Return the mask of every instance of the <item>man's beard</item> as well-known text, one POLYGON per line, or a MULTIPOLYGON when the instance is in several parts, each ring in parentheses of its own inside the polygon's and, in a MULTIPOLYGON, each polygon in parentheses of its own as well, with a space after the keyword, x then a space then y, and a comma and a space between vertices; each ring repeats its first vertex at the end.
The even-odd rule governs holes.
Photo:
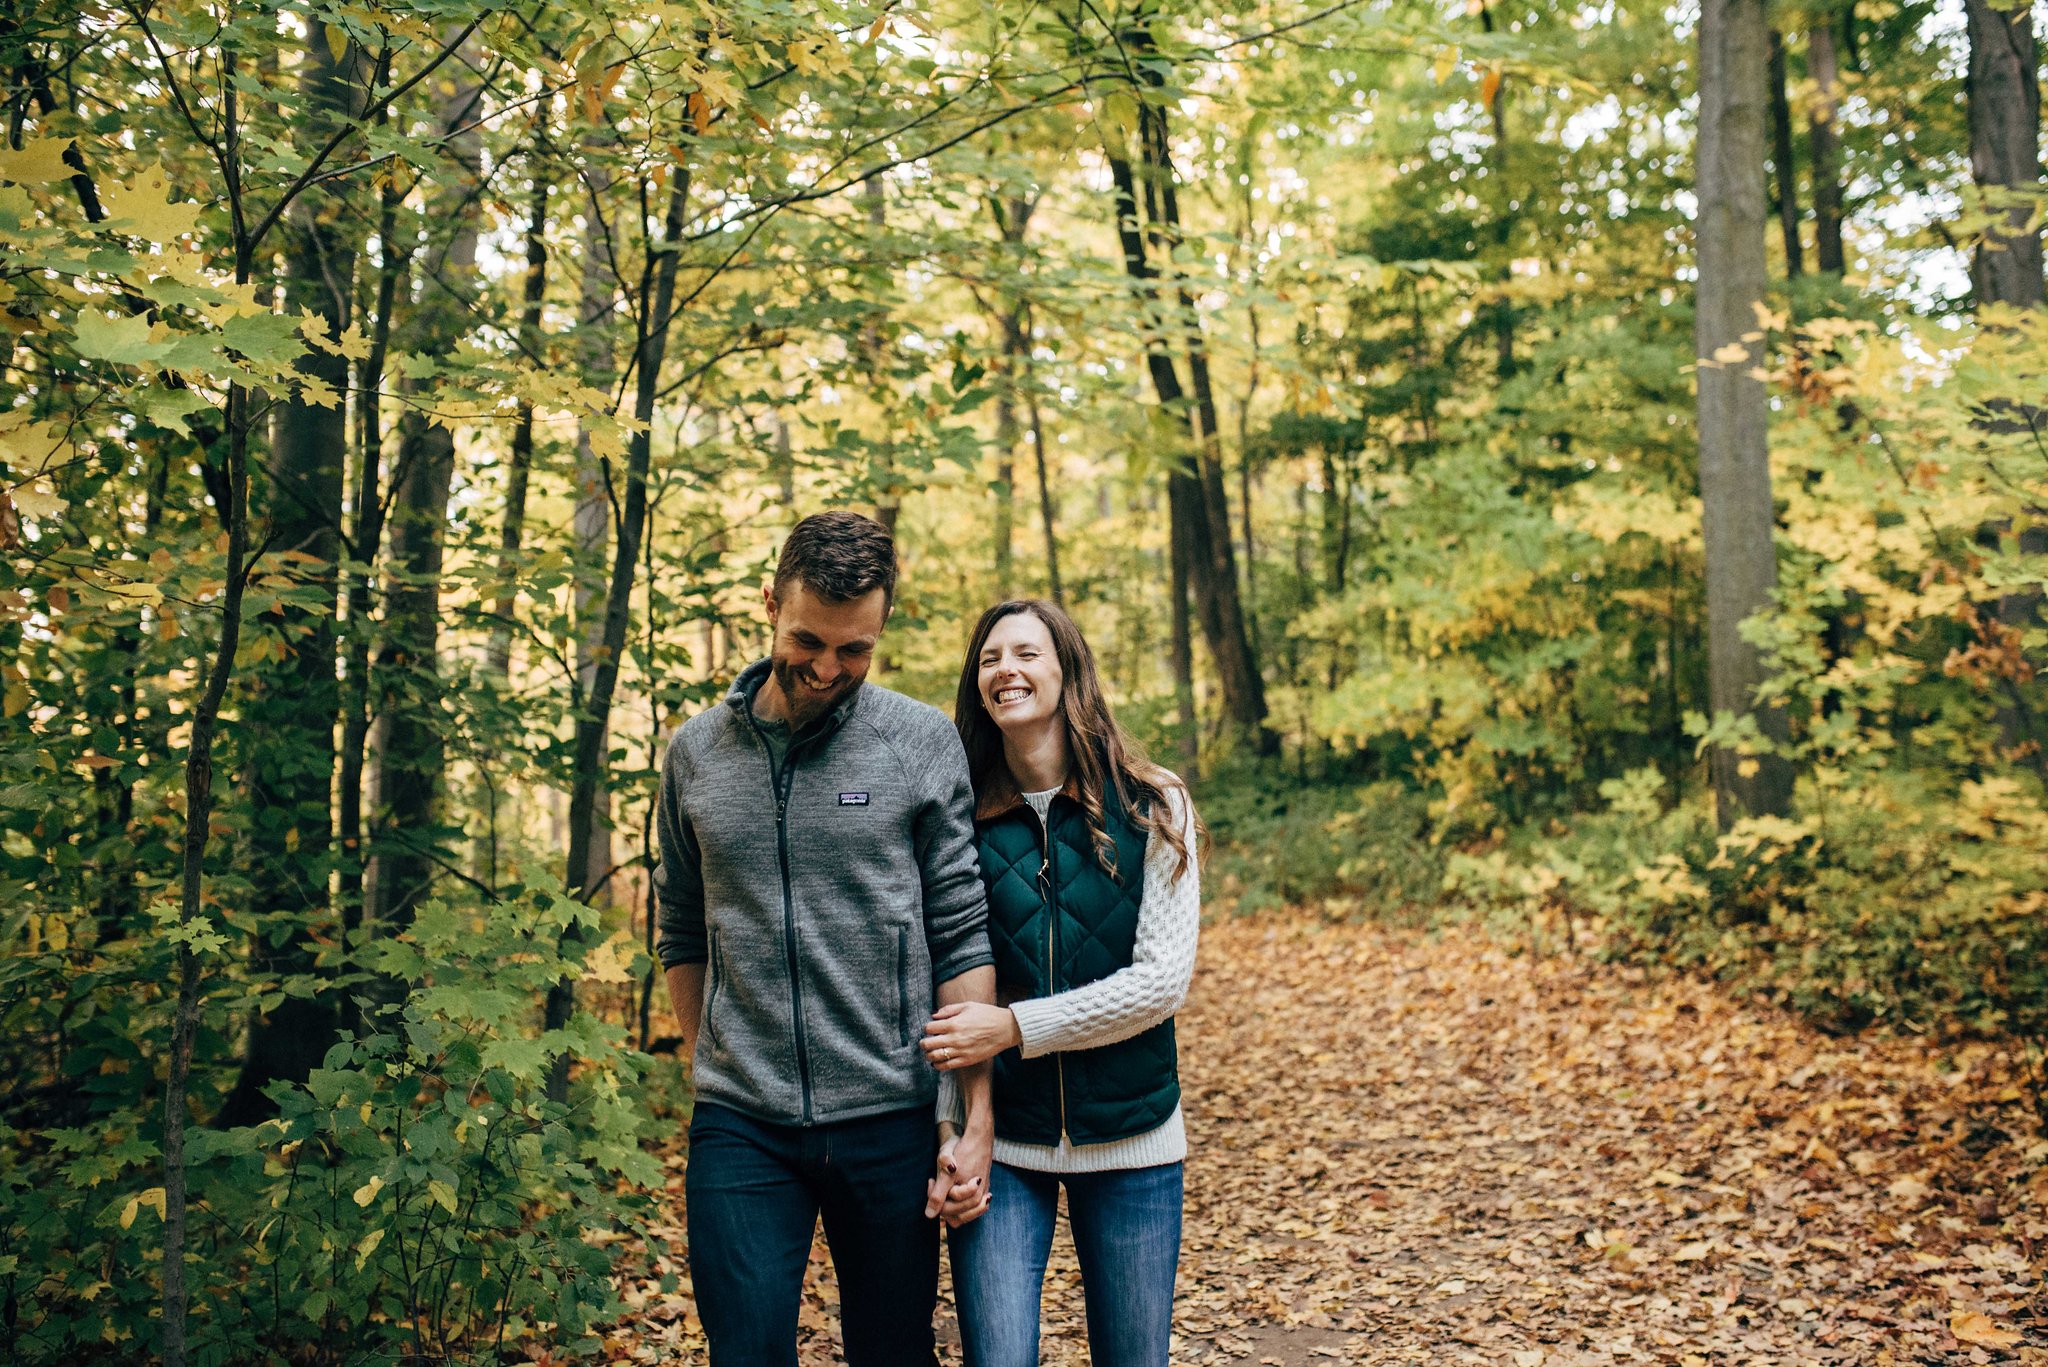
POLYGON ((782 657, 771 657, 771 670, 783 695, 792 732, 800 731, 841 703, 861 681, 844 672, 830 690, 822 690, 812 686, 816 681, 807 668, 795 666, 782 657))

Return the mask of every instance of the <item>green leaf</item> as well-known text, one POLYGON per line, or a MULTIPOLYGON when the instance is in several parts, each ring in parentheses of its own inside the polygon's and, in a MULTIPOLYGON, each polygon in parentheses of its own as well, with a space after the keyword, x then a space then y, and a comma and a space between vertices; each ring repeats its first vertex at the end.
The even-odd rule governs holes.
POLYGON ((74 325, 75 346, 80 356, 116 364, 139 365, 161 360, 170 353, 171 345, 168 341, 153 341, 150 336, 152 324, 141 316, 111 317, 92 311, 79 313, 74 325))

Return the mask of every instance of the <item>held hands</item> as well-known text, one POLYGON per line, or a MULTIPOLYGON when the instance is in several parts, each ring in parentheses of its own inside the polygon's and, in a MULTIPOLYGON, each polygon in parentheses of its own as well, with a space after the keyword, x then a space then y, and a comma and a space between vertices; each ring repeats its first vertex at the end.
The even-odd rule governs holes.
POLYGON ((948 1227, 956 1228, 977 1219, 988 1209, 990 1202, 989 1174, 992 1155, 992 1138, 986 1130, 955 1136, 951 1124, 941 1126, 941 1142, 934 1176, 928 1187, 926 1218, 941 1218, 948 1227))
POLYGON ((926 1026, 922 1046, 929 1061, 939 1070, 957 1070, 983 1063, 1007 1049, 1021 1045, 1022 1037, 1015 1016, 1009 1009, 979 1002, 949 1004, 941 1007, 926 1026))

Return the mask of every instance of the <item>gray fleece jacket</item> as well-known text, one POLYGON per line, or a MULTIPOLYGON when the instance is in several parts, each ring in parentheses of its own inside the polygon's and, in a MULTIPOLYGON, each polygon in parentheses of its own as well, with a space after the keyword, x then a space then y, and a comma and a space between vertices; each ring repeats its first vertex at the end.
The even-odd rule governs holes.
POLYGON ((669 743, 658 803, 659 957, 664 967, 703 962, 708 967, 693 1070, 697 1095, 770 1122, 808 1126, 932 1103, 937 1081, 917 1044, 939 983, 992 961, 973 834, 973 802, 964 752, 951 722, 939 710, 869 682, 791 740, 786 758, 777 766, 752 717, 753 698, 769 672, 764 660, 744 670, 723 703, 689 720, 669 743))

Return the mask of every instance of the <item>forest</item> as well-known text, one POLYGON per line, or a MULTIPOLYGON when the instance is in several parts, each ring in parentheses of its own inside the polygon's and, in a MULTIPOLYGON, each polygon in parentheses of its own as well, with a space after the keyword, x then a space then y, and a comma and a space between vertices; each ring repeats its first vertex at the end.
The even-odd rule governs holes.
MULTIPOLYGON (((0 1354, 21 1363, 695 1360, 671 1162, 691 1092, 653 952, 653 802, 667 738, 767 648, 761 588, 794 521, 828 507, 868 511, 896 535, 902 587, 872 678, 948 709, 975 616, 1009 596, 1060 602, 1089 634, 1122 721, 1191 786, 1208 828, 1205 967, 1298 1005, 1329 986, 1255 975, 1285 942, 1352 964, 1378 1049, 1465 1049, 1471 1038, 1384 1014, 1427 976, 1557 1013, 1679 992, 1696 1021, 1747 1011, 1876 1100, 1742 1111, 1797 1181, 1912 1208, 1887 1319, 1815 1309, 1795 1273, 1752 1312, 1791 1337, 1583 1361, 1988 1361, 2048 1350, 2048 620, 2048 342, 2037 13, 2027 0, 1033 0, 915 6, 891 0, 8 0, 0 9, 0 644, 0 1354), (1864 1076, 1913 1050, 1972 1100, 1939 1135, 1864 1076), (1833 1136, 1857 1105, 1925 1163, 1833 1136)), ((1266 1333, 1357 1330, 1368 1276, 1355 1265, 1283 1297, 1219 1270, 1177 1324, 1190 1361, 1310 1361, 1266 1333)), ((1653 1273, 1592 1214, 1559 1239, 1615 1301, 1653 1273)), ((1741 1253, 1689 1232, 1660 1265, 1743 1315, 1741 1253)), ((1387 1060, 1336 1034, 1305 1063, 1338 1113, 1387 1060)), ((1712 1158, 1646 1161, 1672 1195, 1705 1190, 1712 1158)), ((1496 1362, 1575 1362, 1565 1349, 1503 1340, 1496 1362)), ((1217 1249, 1264 1247, 1222 1211, 1217 1249)), ((1241 1086, 1218 1044, 1213 1097, 1241 1086)))

